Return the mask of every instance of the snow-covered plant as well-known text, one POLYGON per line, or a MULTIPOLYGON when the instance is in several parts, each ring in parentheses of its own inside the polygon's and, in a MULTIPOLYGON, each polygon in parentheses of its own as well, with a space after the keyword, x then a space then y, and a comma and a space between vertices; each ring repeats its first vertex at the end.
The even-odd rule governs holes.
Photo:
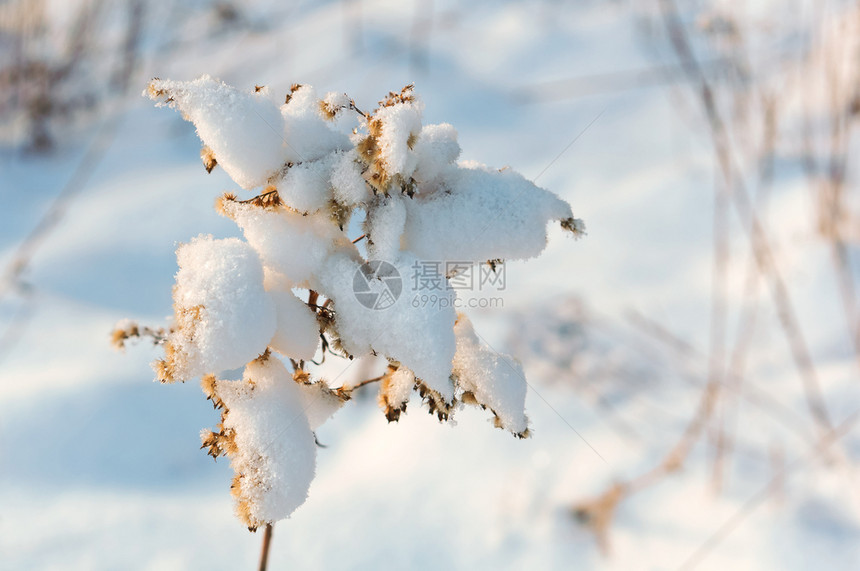
POLYGON ((217 211, 237 223, 245 240, 200 235, 178 248, 173 322, 167 330, 146 330, 130 324, 117 329, 114 339, 118 344, 149 331, 164 348, 165 356, 154 363, 157 379, 166 383, 201 377, 205 394, 222 413, 217 429, 202 432, 203 445, 213 457, 228 456, 236 473, 232 487, 239 517, 251 529, 285 518, 304 502, 315 470, 315 430, 349 399, 355 387, 379 380, 379 404, 389 421, 396 421, 406 409, 412 391, 417 391, 431 412, 446 421, 465 404, 491 410, 495 424, 523 439, 530 434, 524 407, 526 385, 521 367, 511 358, 497 354, 481 340, 466 315, 457 314, 452 304, 420 304, 403 277, 423 261, 485 264, 536 257, 546 247, 546 222, 554 220, 578 237, 585 231, 582 221, 574 218, 568 203, 513 172, 460 161, 456 130, 450 124, 422 125, 422 106, 411 85, 388 95, 371 114, 362 112, 348 96, 331 92, 321 99, 310 86, 294 85, 282 106, 274 102, 264 86, 243 92, 207 76, 188 82, 153 80, 145 93, 159 104, 176 108, 195 125, 203 144, 202 157, 207 171, 219 164, 251 199, 228 193, 216 200, 217 211), (388 359, 388 368, 382 376, 339 387, 318 376, 315 364, 329 353, 351 359, 374 354, 388 359), (361 220, 364 234, 353 241, 348 235, 351 217, 361 220), (244 366, 243 378, 229 381, 219 376, 244 366))

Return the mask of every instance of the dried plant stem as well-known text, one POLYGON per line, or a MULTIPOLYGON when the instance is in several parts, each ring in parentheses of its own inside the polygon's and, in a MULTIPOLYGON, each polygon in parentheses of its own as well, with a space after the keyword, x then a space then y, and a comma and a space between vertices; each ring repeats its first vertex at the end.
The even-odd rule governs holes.
POLYGON ((661 0, 662 12, 672 45, 687 74, 698 83, 720 168, 731 191, 732 202, 751 243, 754 256, 762 274, 767 276, 773 300, 781 326, 787 338, 792 357, 800 375, 808 408, 821 433, 826 434, 833 429, 821 391, 815 368, 784 281, 776 266, 766 233, 755 211, 742 178, 734 176, 733 161, 724 123, 716 106, 713 92, 693 53, 673 0, 661 0))
POLYGON ((777 501, 782 502, 785 497, 785 491, 786 487, 785 480, 785 454, 783 448, 777 444, 772 444, 770 448, 770 463, 773 476, 774 487, 773 491, 777 501))
MULTIPOLYGON (((818 440, 811 440, 813 451, 823 451, 836 434, 824 401, 814 364, 783 277, 779 271, 764 227, 757 213, 772 177, 772 154, 776 137, 776 117, 773 98, 761 97, 764 114, 764 141, 760 152, 759 173, 760 192, 754 205, 735 160, 729 132, 717 106, 715 94, 694 54, 674 0, 659 0, 661 11, 671 44, 688 82, 695 86, 707 120, 721 182, 717 184, 714 204, 712 298, 707 380, 695 412, 678 440, 657 465, 637 477, 613 485, 595 498, 575 506, 574 513, 595 530, 600 548, 606 552, 608 527, 620 502, 632 494, 655 484, 668 475, 680 469, 716 414, 722 387, 748 399, 751 390, 740 390, 746 354, 755 317, 758 277, 765 279, 794 363, 800 377, 808 409, 818 429, 818 440), (725 339, 726 310, 725 299, 728 256, 727 213, 729 202, 733 206, 751 246, 751 262, 745 286, 745 304, 730 360, 726 370, 725 339)), ((819 193, 830 208, 829 224, 833 255, 839 275, 840 287, 853 341, 860 357, 860 326, 857 322, 855 291, 848 253, 838 231, 845 173, 844 164, 834 157, 841 156, 835 149, 845 149, 843 132, 835 126, 831 138, 832 149, 827 192, 819 193)), ((725 459, 730 449, 730 441, 722 426, 717 425, 713 476, 716 487, 722 484, 725 459)), ((802 427, 792 412, 764 394, 759 403, 771 403, 781 419, 791 418, 791 428, 802 427)), ((687 343, 668 334, 660 328, 656 336, 682 353, 692 351, 687 343)), ((781 450, 773 459, 778 475, 784 471, 781 450)), ((724 422, 731 403, 723 401, 720 422, 724 422)), ((800 434, 808 440, 807 429, 799 428, 800 434)))
POLYGON ((271 197, 278 194, 278 189, 274 189, 270 190, 264 192, 249 199, 238 201, 236 201, 240 204, 249 204, 260 201, 268 197, 271 197))
POLYGON ((836 99, 839 89, 837 73, 827 74, 831 84, 831 133, 828 166, 827 171, 819 192, 824 203, 823 230, 829 241, 837 281, 851 340, 856 355, 860 360, 860 330, 858 332, 856 286, 851 268, 850 255, 842 232, 844 191, 846 171, 846 161, 850 140, 850 131, 846 124, 848 120, 846 108, 836 99))
MULTIPOLYGON (((715 455, 713 469, 713 482, 716 490, 721 490, 725 469, 731 457, 740 401, 747 352, 752 343, 758 308, 758 288, 760 273, 755 258, 751 255, 747 267, 743 298, 743 308, 737 326, 735 341, 728 363, 728 372, 725 379, 726 388, 729 389, 723 400, 724 411, 720 419, 721 424, 715 444, 715 455), (730 412, 732 419, 726 419, 730 412)), ((773 154, 777 133, 776 114, 776 98, 762 95, 761 100, 763 111, 763 135, 762 146, 759 152, 758 187, 755 199, 757 211, 761 212, 766 206, 773 180, 773 154)))
POLYGON ((802 94, 806 114, 803 125, 804 169, 809 180, 814 199, 819 203, 819 231, 828 240, 840 295, 851 341, 857 359, 860 364, 860 327, 856 295, 856 286, 851 268, 850 254, 842 230, 844 192, 848 150, 850 145, 852 109, 839 101, 839 94, 845 85, 840 82, 840 73, 833 67, 842 61, 839 57, 827 60, 825 73, 830 97, 830 121, 829 147, 822 161, 827 163, 823 167, 819 162, 813 140, 813 113, 811 109, 811 82, 805 82, 802 94))
POLYGON ((0 361, 4 360, 12 351, 20 341, 26 330, 32 317, 35 307, 34 292, 28 288, 22 290, 23 296, 18 306, 15 310, 5 330, 0 337, 0 361))
POLYGON ((813 192, 813 198, 817 200, 819 207, 819 231, 829 242, 837 283, 845 311, 848 327, 856 355, 860 360, 860 329, 858 323, 856 288, 850 266, 850 257, 842 231, 847 154, 850 145, 852 108, 839 99, 846 86, 838 68, 842 61, 841 57, 831 57, 824 64, 824 72, 830 99, 829 134, 825 155, 819 162, 813 140, 813 113, 811 109, 811 85, 807 84, 803 92, 806 113, 803 132, 804 160, 803 164, 813 192))
MULTIPOLYGON (((695 413, 691 418, 678 441, 656 466, 640 475, 625 482, 615 483, 595 498, 574 505, 573 512, 576 517, 590 525, 597 536, 599 546, 604 553, 608 553, 608 529, 618 505, 631 495, 656 484, 666 477, 682 468, 691 451, 699 440, 715 408, 721 387, 719 377, 710 377, 704 388, 695 413)), ((775 401, 771 401, 763 392, 759 401, 751 398, 752 391, 744 391, 743 396, 762 407, 764 411, 783 413, 774 417, 786 422, 787 426, 794 428, 814 447, 818 444, 814 439, 808 439, 804 429, 791 415, 793 411, 783 408, 775 401), (768 402, 774 408, 764 408, 768 402), (796 421, 788 423, 786 419, 796 421)), ((636 314, 634 321, 653 334, 652 337, 666 343, 681 354, 689 356, 693 350, 686 342, 673 335, 660 326, 636 314)), ((733 386, 727 383, 726 387, 733 386)))
POLYGON ((372 383, 380 381, 386 376, 381 374, 380 376, 364 380, 354 385, 349 388, 349 393, 359 388, 372 383))
POLYGON ((678 569, 682 570, 693 569, 718 545, 726 538, 762 503, 783 488, 786 477, 806 464, 825 455, 829 448, 854 428, 860 418, 860 410, 857 410, 832 430, 821 437, 810 454, 798 458, 788 463, 783 463, 781 468, 761 490, 751 497, 704 542, 678 569))
MULTIPOLYGON (((736 396, 757 407, 773 419, 792 431, 807 444, 813 445, 815 441, 813 435, 808 434, 804 419, 792 409, 785 406, 765 392, 758 389, 752 385, 747 386, 741 391, 738 381, 732 378, 733 371, 730 367, 723 389, 730 392, 738 391, 736 396)), ((640 314, 633 313, 630 317, 631 322, 648 333, 650 337, 665 344, 686 358, 697 358, 702 357, 687 343, 659 324, 640 314)))
POLYGON ((265 527, 262 542, 260 558, 258 569, 260 571, 266 571, 267 567, 273 529, 274 524, 268 523, 265 527))
POLYGON ((64 218, 74 200, 85 190, 90 178, 104 158, 125 115, 115 110, 101 125, 93 137, 85 153, 71 176, 52 202, 38 223, 17 246, 0 279, 0 300, 20 286, 22 277, 29 268, 33 257, 64 218))
POLYGON ((626 486, 628 495, 648 487, 652 485, 667 475, 679 470, 683 465, 707 424, 714 410, 719 395, 720 377, 712 377, 706 385, 697 408, 696 412, 682 434, 681 438, 657 466, 638 477, 631 480, 626 486))
MULTIPOLYGON (((713 223, 713 242, 714 246, 712 268, 711 314, 708 382, 703 396, 707 401, 707 406, 699 407, 703 416, 700 420, 703 427, 709 423, 711 417, 715 414, 725 376, 726 329, 729 250, 728 237, 728 195, 730 191, 724 183, 715 180, 715 189, 713 223)), ((690 436, 697 439, 698 433, 690 436)), ((719 425, 715 428, 721 432, 719 425)), ((719 440, 718 433, 715 440, 719 440)))

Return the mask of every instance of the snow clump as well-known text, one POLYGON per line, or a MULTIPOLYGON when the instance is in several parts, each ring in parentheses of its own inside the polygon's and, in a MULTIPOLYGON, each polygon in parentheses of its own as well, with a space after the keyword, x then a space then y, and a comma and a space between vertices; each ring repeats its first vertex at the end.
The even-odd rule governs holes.
POLYGON ((586 229, 565 201, 513 171, 461 161, 456 129, 448 124, 422 125, 423 104, 411 85, 387 95, 372 112, 364 112, 346 94, 332 92, 320 98, 311 86, 295 84, 280 104, 265 86, 243 91, 205 75, 194 81, 153 80, 145 94, 157 102, 179 110, 196 128, 204 147, 201 154, 207 172, 220 165, 241 189, 219 197, 215 208, 238 225, 245 239, 200 236, 178 248, 173 324, 159 331, 125 324, 115 339, 156 331, 166 355, 154 364, 158 379, 166 383, 200 377, 204 392, 221 414, 220 425, 202 433, 203 446, 215 457, 227 455, 236 474, 232 488, 239 517, 251 530, 287 517, 305 501, 315 470, 315 432, 361 387, 378 382, 378 403, 389 421, 399 420, 415 391, 429 411, 446 421, 466 404, 489 410, 496 425, 523 439, 530 435, 525 408, 526 383, 521 366, 511 357, 498 354, 481 339, 466 315, 457 313, 451 300, 434 292, 450 293, 452 276, 442 272, 435 284, 410 279, 423 264, 470 263, 495 265, 502 261, 535 258, 546 248, 548 223, 554 221, 578 238, 586 229), (325 358, 357 358, 380 356, 389 362, 383 376, 333 386, 315 372, 325 358), (361 236, 349 222, 355 213, 363 220, 361 236), (245 368, 241 380, 222 380, 241 367, 245 368))

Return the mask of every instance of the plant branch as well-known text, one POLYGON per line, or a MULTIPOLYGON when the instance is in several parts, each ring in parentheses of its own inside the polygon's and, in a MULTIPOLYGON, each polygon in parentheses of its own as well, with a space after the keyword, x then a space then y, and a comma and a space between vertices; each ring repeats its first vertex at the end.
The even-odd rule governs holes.
POLYGON ((258 569, 260 571, 266 571, 267 567, 273 529, 273 524, 267 523, 264 530, 258 569))

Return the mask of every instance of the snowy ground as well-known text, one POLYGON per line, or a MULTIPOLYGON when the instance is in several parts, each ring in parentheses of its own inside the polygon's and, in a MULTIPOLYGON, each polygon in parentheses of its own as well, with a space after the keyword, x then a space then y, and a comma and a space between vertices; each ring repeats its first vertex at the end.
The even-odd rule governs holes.
MULTIPOLYGON (((515 169, 565 198, 588 224, 589 237, 576 242, 554 230, 544 257, 508 266, 503 309, 473 313, 473 321, 495 348, 520 351, 532 386, 526 402, 535 435, 522 442, 493 427, 478 409, 461 410, 455 427, 441 425, 414 401, 398 424, 388 424, 369 393, 343 409, 319 431, 318 471, 306 504, 275 528, 270 568, 676 569, 738 512, 746 515, 697 565, 702 569, 851 569, 860 563, 860 505, 852 462, 860 455, 860 440, 850 433, 840 442, 844 462, 810 458, 810 444, 754 406, 744 404, 738 417, 739 449, 721 494, 711 487, 709 449, 697 446, 685 470, 623 501, 610 528, 610 556, 602 556, 591 530, 572 517, 571 506, 652 467, 672 447, 693 412, 708 369, 704 356, 684 361, 634 327, 625 316, 633 309, 655 320, 703 354, 708 346, 714 165, 704 120, 683 86, 653 85, 627 89, 596 79, 585 87, 545 86, 547 82, 640 69, 670 60, 636 17, 642 7, 616 3, 435 3, 432 10, 420 4, 377 1, 248 8, 247 26, 216 33, 199 21, 176 19, 168 9, 150 14, 154 22, 174 22, 148 37, 139 88, 151 77, 191 79, 207 72, 237 86, 266 85, 279 94, 295 82, 310 83, 322 91, 345 91, 369 109, 386 93, 414 81, 426 105, 426 123, 450 122, 457 128, 464 158, 515 169), (558 331, 561 355, 582 350, 583 377, 529 358, 527 334, 546 346, 558 331), (592 317, 584 345, 548 325, 575 297, 592 317), (779 473, 777 451, 790 469, 760 504, 748 505, 779 473)), ((199 429, 215 425, 217 416, 194 383, 164 386, 151 382, 149 363, 159 352, 143 345, 116 354, 109 345, 109 332, 121 317, 159 325, 170 312, 176 245, 202 232, 221 237, 238 235, 234 225, 213 212, 213 200, 234 185, 220 169, 205 174, 194 129, 174 112, 155 108, 135 90, 95 121, 120 117, 116 136, 59 223, 34 253, 24 276, 29 292, 3 292, 0 317, 5 334, 0 353, 0 569, 247 569, 255 566, 261 534, 249 534, 233 515, 229 466, 199 451, 199 429)), ((857 371, 826 246, 815 236, 812 199, 790 165, 778 172, 770 213, 777 256, 788 282, 835 425, 860 409, 857 371)), ((72 175, 97 132, 95 126, 48 158, 0 151, 0 261, 5 272, 19 245, 72 175)), ((800 418, 801 432, 815 435, 775 312, 763 292, 746 381, 800 418)), ((749 246, 733 222, 729 332, 734 336, 749 246)))

